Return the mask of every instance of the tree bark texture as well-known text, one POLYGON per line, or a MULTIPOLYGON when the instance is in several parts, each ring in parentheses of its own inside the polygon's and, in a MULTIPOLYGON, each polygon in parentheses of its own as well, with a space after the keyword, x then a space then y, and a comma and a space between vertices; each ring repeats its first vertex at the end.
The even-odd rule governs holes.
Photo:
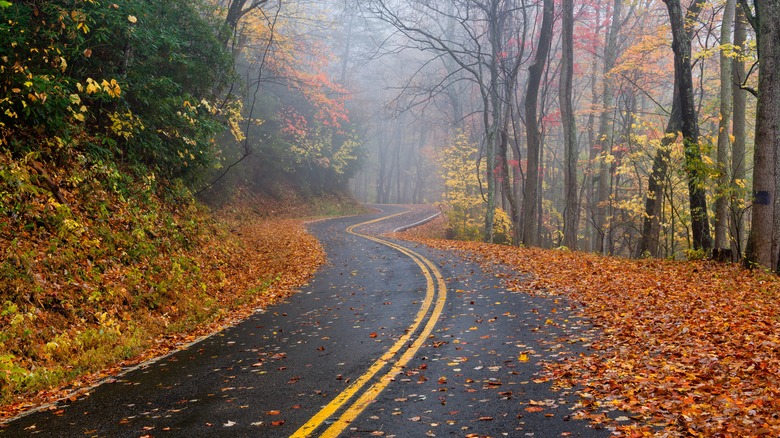
POLYGON ((577 161, 578 155, 574 114, 572 99, 573 65, 573 18, 574 0, 563 0, 562 7, 562 53, 560 87, 559 96, 564 138, 564 185, 565 197, 564 220, 564 245, 572 250, 577 250, 577 241, 579 217, 579 209, 577 199, 577 161))
POLYGON ((543 0, 543 18, 536 53, 533 62, 529 68, 529 75, 525 103, 527 148, 528 148, 528 166, 524 197, 523 220, 523 244, 527 246, 536 246, 539 240, 538 231, 538 221, 537 200, 540 195, 539 184, 539 177, 541 138, 537 109, 539 89, 551 43, 554 17, 554 0, 543 0))
POLYGON ((685 20, 679 0, 665 0, 670 19, 673 40, 672 47, 674 54, 674 63, 675 77, 679 85, 679 97, 682 122, 681 130, 685 155, 685 164, 688 181, 688 186, 693 244, 693 249, 708 252, 712 246, 704 185, 706 174, 703 168, 699 140, 699 132, 696 107, 694 101, 694 92, 691 68, 691 48, 690 39, 686 31, 685 20))
POLYGON ((745 236, 744 204, 746 200, 739 182, 745 182, 747 177, 746 164, 746 147, 745 143, 746 133, 746 105, 747 91, 743 90, 740 85, 746 76, 745 61, 741 58, 745 52, 743 47, 746 43, 746 19, 741 6, 736 6, 733 43, 739 55, 732 60, 732 74, 733 80, 732 87, 733 105, 732 109, 733 123, 732 131, 734 138, 732 149, 731 172, 732 197, 730 207, 730 230, 732 246, 732 255, 737 260, 741 259, 744 250, 745 236))
POLYGON ((730 250, 730 240, 728 235, 730 182, 729 173, 729 158, 731 146, 730 136, 731 132, 732 90, 732 78, 731 59, 726 52, 731 44, 732 26, 733 26, 736 0, 727 0, 721 25, 720 77, 720 113, 717 144, 717 160, 718 182, 715 194, 715 241, 713 257, 722 261, 731 260, 726 255, 730 250))
POLYGON ((751 266, 758 266, 769 269, 778 269, 773 262, 779 255, 773 253, 772 248, 777 234, 775 216, 777 181, 776 176, 777 154, 780 147, 780 0, 762 0, 756 2, 755 22, 757 26, 758 54, 760 66, 758 84, 758 97, 756 113, 755 141, 751 229, 746 248, 746 265, 751 266))
POLYGON ((606 156, 612 152, 612 117, 614 110, 614 98, 613 92, 607 83, 607 75, 614 67, 617 57, 617 45, 620 28, 623 2, 622 0, 615 0, 613 4, 613 10, 611 22, 606 38, 602 81, 604 85, 602 92, 601 110, 599 121, 598 137, 592 146, 596 151, 596 156, 599 157, 598 175, 594 180, 593 203, 592 208, 594 212, 594 227, 595 231, 591 236, 591 249, 596 252, 605 253, 608 245, 606 245, 609 192, 612 166, 606 162, 606 156))
MULTIPOLYGON (((648 186, 642 230, 636 254, 637 258, 647 255, 660 257, 660 220, 663 202, 664 183, 667 177, 671 145, 675 142, 678 133, 682 128, 682 121, 679 91, 680 87, 679 78, 675 74, 671 114, 665 131, 665 135, 655 156, 651 174, 648 179, 648 186)), ((688 9, 686 16, 689 23, 695 22, 701 12, 703 3, 694 1, 688 9)), ((693 28, 689 26, 686 31, 689 42, 692 35, 693 28)))
POLYGON ((219 37, 220 41, 227 47, 231 37, 235 31, 241 18, 242 18, 253 9, 258 8, 265 4, 269 0, 230 0, 227 10, 225 21, 226 27, 220 32, 219 37))

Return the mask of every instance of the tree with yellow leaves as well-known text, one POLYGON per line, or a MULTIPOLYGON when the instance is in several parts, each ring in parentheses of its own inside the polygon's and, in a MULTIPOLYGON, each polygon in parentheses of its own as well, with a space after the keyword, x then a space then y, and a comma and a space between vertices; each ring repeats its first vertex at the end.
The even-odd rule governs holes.
POLYGON ((441 150, 438 157, 445 189, 441 203, 448 221, 447 233, 450 238, 473 240, 479 240, 481 236, 480 221, 483 214, 483 200, 481 196, 478 175, 474 170, 478 152, 477 146, 469 140, 469 135, 461 130, 452 140, 450 144, 441 150))

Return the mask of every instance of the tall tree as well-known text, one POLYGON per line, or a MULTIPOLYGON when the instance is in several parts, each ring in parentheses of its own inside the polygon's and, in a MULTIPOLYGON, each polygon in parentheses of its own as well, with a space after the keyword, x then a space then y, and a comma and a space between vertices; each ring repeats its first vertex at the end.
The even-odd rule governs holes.
POLYGON ((590 146, 595 150, 593 155, 600 157, 598 175, 593 181, 595 185, 592 198, 595 202, 593 206, 594 214, 594 232, 591 236, 591 250, 604 253, 608 247, 606 243, 607 229, 607 206, 609 195, 609 180, 611 176, 610 171, 612 167, 607 158, 611 153, 612 139, 612 117, 614 110, 614 92, 606 81, 606 76, 614 68, 617 57, 618 36, 622 23, 621 19, 623 0, 615 0, 613 4, 611 22, 606 37, 606 43, 604 51, 603 80, 598 136, 595 143, 590 146))
POLYGON ((564 245, 572 250, 577 250, 577 240, 579 216, 579 209, 577 199, 577 160, 578 154, 576 136, 576 129, 572 97, 573 67, 573 38, 574 16, 574 0, 563 0, 562 7, 562 51, 559 99, 564 140, 564 195, 565 199, 564 216, 564 245))
POLYGON ((751 230, 747 241, 745 261, 747 266, 759 266, 769 269, 777 269, 776 261, 780 255, 773 251, 773 245, 778 235, 776 223, 780 218, 775 209, 779 205, 776 198, 778 180, 777 175, 777 155, 780 148, 780 93, 780 0, 762 0, 754 2, 755 13, 751 13, 750 6, 747 0, 740 0, 747 17, 756 32, 759 64, 758 95, 756 117, 751 230))
POLYGON ((694 91, 691 67, 691 43, 686 28, 686 18, 683 13, 679 0, 664 0, 669 14, 673 40, 672 47, 674 54, 674 64, 675 78, 679 86, 680 113, 682 120, 681 133, 683 137, 683 145, 685 153, 685 164, 688 181, 688 186, 693 244, 693 249, 707 252, 712 248, 704 182, 706 174, 702 164, 699 136, 698 118, 694 100, 694 91))
MULTIPOLYGON (((603 69, 599 70, 599 60, 604 58, 596 53, 597 44, 593 44, 593 56, 590 69, 590 92, 591 100, 586 125, 587 143, 590 147, 587 167, 584 171, 585 176, 580 197, 587 205, 589 218, 586 222, 585 234, 588 244, 588 250, 592 251, 597 240, 595 236, 598 232, 596 224, 595 213, 597 202, 594 189, 597 183, 598 170, 595 166, 599 152, 596 146, 596 118, 600 95, 598 91, 599 82, 598 78, 603 76, 603 69)), ((605 25, 599 14, 599 8, 595 13, 594 34, 600 35, 605 25)))
POLYGON ((435 59, 446 60, 445 64, 450 63, 446 77, 425 95, 429 99, 449 86, 456 77, 466 77, 475 86, 481 105, 478 111, 481 118, 482 131, 483 156, 487 163, 485 200, 486 204, 484 228, 484 239, 492 241, 493 218, 496 202, 497 145, 505 101, 502 97, 501 88, 503 80, 501 58, 511 51, 509 33, 503 30, 512 28, 525 12, 521 0, 467 0, 458 2, 406 0, 395 2, 387 0, 372 0, 366 4, 375 16, 397 29, 396 41, 404 40, 401 45, 404 49, 413 48, 429 53, 435 53, 435 59), (457 76, 452 70, 456 68, 457 76))
POLYGON ((534 60, 530 67, 524 106, 525 110, 526 130, 528 156, 527 160, 528 166, 524 195, 523 216, 523 232, 522 241, 524 245, 533 246, 538 244, 538 227, 539 223, 538 202, 541 196, 539 174, 541 147, 541 135, 537 109, 540 85, 544 73, 546 60, 551 46, 553 30, 554 12, 554 0, 543 0, 542 23, 534 60))
POLYGON ((731 44, 732 27, 734 19, 736 0, 727 0, 724 9, 720 35, 720 113, 718 129, 717 150, 717 190, 715 202, 715 242, 713 255, 715 259, 724 260, 732 258, 726 254, 730 251, 730 240, 728 236, 729 208, 730 179, 728 174, 729 166, 731 112, 732 112, 732 79, 731 58, 727 53, 732 51, 731 44))
MULTIPOLYGON (((637 246, 636 257, 642 257, 646 255, 659 256, 660 230, 660 219, 663 202, 664 185, 668 175, 668 167, 671 154, 671 147, 677 137, 678 132, 682 129, 682 119, 680 91, 680 76, 675 74, 672 107, 669 118, 661 144, 657 150, 653 161, 651 173, 648 178, 648 189, 646 194, 642 228, 639 244, 637 246)), ((691 23, 695 23, 702 11, 703 2, 693 1, 686 11, 686 35, 689 42, 693 34, 693 27, 691 23)))
POLYGON ((736 55, 732 60, 732 74, 733 80, 732 87, 733 105, 732 109, 733 119, 733 135, 734 139, 732 147, 731 174, 732 196, 730 206, 730 226, 732 242, 733 257, 736 261, 742 257, 745 239, 744 207, 745 197, 742 192, 742 185, 747 179, 746 164, 746 147, 745 143, 746 131, 746 105, 747 91, 742 89, 741 85, 745 77, 745 60, 746 28, 747 24, 742 6, 736 8, 733 43, 736 55))

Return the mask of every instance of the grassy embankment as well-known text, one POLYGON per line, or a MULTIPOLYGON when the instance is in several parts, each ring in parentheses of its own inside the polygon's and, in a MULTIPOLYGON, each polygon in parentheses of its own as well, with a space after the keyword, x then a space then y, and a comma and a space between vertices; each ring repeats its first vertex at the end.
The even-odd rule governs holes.
POLYGON ((31 159, 15 160, 0 154, 0 190, 3 212, 0 216, 0 380, 0 419, 89 385, 128 366, 166 352, 197 337, 214 331, 286 296, 308 279, 325 258, 315 238, 305 233, 301 217, 354 212, 357 208, 353 201, 336 197, 304 199, 290 192, 280 200, 264 197, 247 197, 211 210, 195 202, 185 189, 158 188, 154 177, 132 179, 111 166, 86 165, 74 159, 66 169, 45 167, 31 159))

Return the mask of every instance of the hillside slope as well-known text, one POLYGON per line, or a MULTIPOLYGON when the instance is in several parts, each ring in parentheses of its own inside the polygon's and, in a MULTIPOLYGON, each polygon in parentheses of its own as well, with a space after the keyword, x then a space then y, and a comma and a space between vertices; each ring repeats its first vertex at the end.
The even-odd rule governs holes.
POLYGON ((3 212, 0 216, 0 394, 1 414, 3 418, 91 383, 126 366, 163 353, 198 336, 217 330, 231 321, 282 298, 306 281, 325 258, 316 240, 304 231, 302 216, 354 211, 357 207, 349 197, 302 198, 290 187, 279 199, 246 195, 211 210, 196 202, 183 187, 178 193, 157 188, 153 178, 134 179, 110 168, 86 167, 76 161, 66 170, 46 166, 31 160, 15 160, 0 154, 0 190, 3 212))

